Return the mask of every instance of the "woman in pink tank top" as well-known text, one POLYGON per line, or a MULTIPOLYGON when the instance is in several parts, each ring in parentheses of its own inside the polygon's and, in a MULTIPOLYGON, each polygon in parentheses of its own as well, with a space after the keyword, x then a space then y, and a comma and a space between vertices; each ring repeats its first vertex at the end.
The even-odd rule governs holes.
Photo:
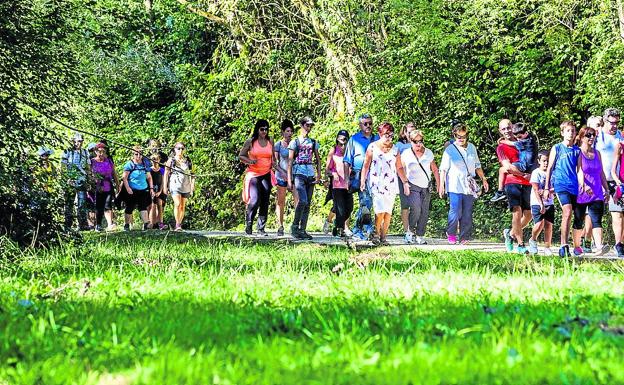
POLYGON ((332 235, 342 237, 349 237, 352 235, 348 227, 348 221, 353 209, 353 195, 348 192, 348 187, 344 173, 343 160, 346 144, 349 139, 349 133, 345 130, 341 130, 337 133, 335 146, 328 154, 325 173, 332 176, 332 197, 336 215, 335 224, 332 235))
POLYGON ((273 144, 269 135, 269 122, 263 119, 261 119, 256 122, 251 138, 245 142, 239 154, 239 159, 244 163, 248 165, 245 177, 243 189, 243 200, 246 204, 246 224, 245 231, 247 235, 252 235, 252 225, 257 213, 257 235, 266 236, 265 227, 267 219, 270 196, 272 187, 275 183, 275 177, 272 170, 273 164, 273 144))

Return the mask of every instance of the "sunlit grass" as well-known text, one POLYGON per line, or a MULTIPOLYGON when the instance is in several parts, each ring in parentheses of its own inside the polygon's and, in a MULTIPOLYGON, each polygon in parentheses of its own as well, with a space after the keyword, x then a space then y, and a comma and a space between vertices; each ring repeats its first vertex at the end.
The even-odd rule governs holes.
POLYGON ((256 245, 245 239, 212 241, 186 236, 166 237, 150 234, 135 239, 121 233, 107 238, 93 238, 80 248, 65 246, 43 253, 29 252, 16 262, 2 262, 0 280, 0 359, 0 383, 48 384, 75 383, 233 383, 371 383, 624 383, 621 361, 624 351, 624 338, 617 327, 624 325, 624 282, 621 262, 592 263, 476 252, 451 253, 385 249, 362 251, 358 258, 367 262, 363 268, 349 261, 357 254, 345 248, 284 244, 256 245), (330 270, 341 262, 345 267, 336 275, 330 270))

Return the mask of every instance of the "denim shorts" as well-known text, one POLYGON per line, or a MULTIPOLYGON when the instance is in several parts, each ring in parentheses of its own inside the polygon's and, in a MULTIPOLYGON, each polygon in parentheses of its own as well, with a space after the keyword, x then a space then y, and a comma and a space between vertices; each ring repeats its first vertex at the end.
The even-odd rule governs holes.
POLYGON ((577 196, 576 194, 572 194, 566 191, 562 191, 564 192, 556 192, 557 197, 559 201, 562 206, 565 205, 570 204, 574 207, 576 206, 577 200, 577 196))
POLYGON ((554 205, 550 205, 545 207, 546 210, 544 214, 540 213, 540 205, 531 205, 531 211, 532 215, 534 224, 536 224, 544 220, 550 223, 554 223, 555 215, 555 210, 554 205))

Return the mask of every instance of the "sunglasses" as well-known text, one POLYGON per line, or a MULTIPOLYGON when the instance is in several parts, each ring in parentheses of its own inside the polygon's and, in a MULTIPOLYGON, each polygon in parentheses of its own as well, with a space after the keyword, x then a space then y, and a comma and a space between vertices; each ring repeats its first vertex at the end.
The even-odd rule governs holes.
POLYGON ((611 121, 607 120, 608 123, 612 126, 617 126, 619 123, 619 121, 611 121))
POLYGON ((176 150, 183 150, 186 148, 182 147, 175 147, 176 150))
POLYGON ((588 138, 592 138, 596 137, 596 134, 594 133, 585 133, 584 137, 588 138))
POLYGON ((141 156, 141 153, 133 153, 133 156, 141 156))
POLYGON ((365 126, 372 126, 372 122, 362 122, 361 124, 365 126))
POLYGON ((422 144, 425 142, 422 140, 413 140, 413 143, 418 144, 422 144))
POLYGON ((261 127, 260 126, 259 131, 268 131, 268 127, 261 127))
POLYGON ((459 140, 467 139, 468 135, 467 134, 465 135, 455 135, 455 138, 459 140))

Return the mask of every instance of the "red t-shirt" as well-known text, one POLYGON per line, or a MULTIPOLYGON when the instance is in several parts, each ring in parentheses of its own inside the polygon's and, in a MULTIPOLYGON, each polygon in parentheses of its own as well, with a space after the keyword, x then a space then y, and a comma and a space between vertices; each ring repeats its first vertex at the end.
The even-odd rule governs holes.
MULTIPOLYGON (((500 142, 496 149, 496 153, 499 161, 502 166, 502 160, 506 159, 513 163, 519 161, 519 150, 515 146, 511 146, 500 142)), ((522 177, 510 174, 505 174, 504 185, 513 184, 530 185, 530 182, 526 179, 522 177)))

